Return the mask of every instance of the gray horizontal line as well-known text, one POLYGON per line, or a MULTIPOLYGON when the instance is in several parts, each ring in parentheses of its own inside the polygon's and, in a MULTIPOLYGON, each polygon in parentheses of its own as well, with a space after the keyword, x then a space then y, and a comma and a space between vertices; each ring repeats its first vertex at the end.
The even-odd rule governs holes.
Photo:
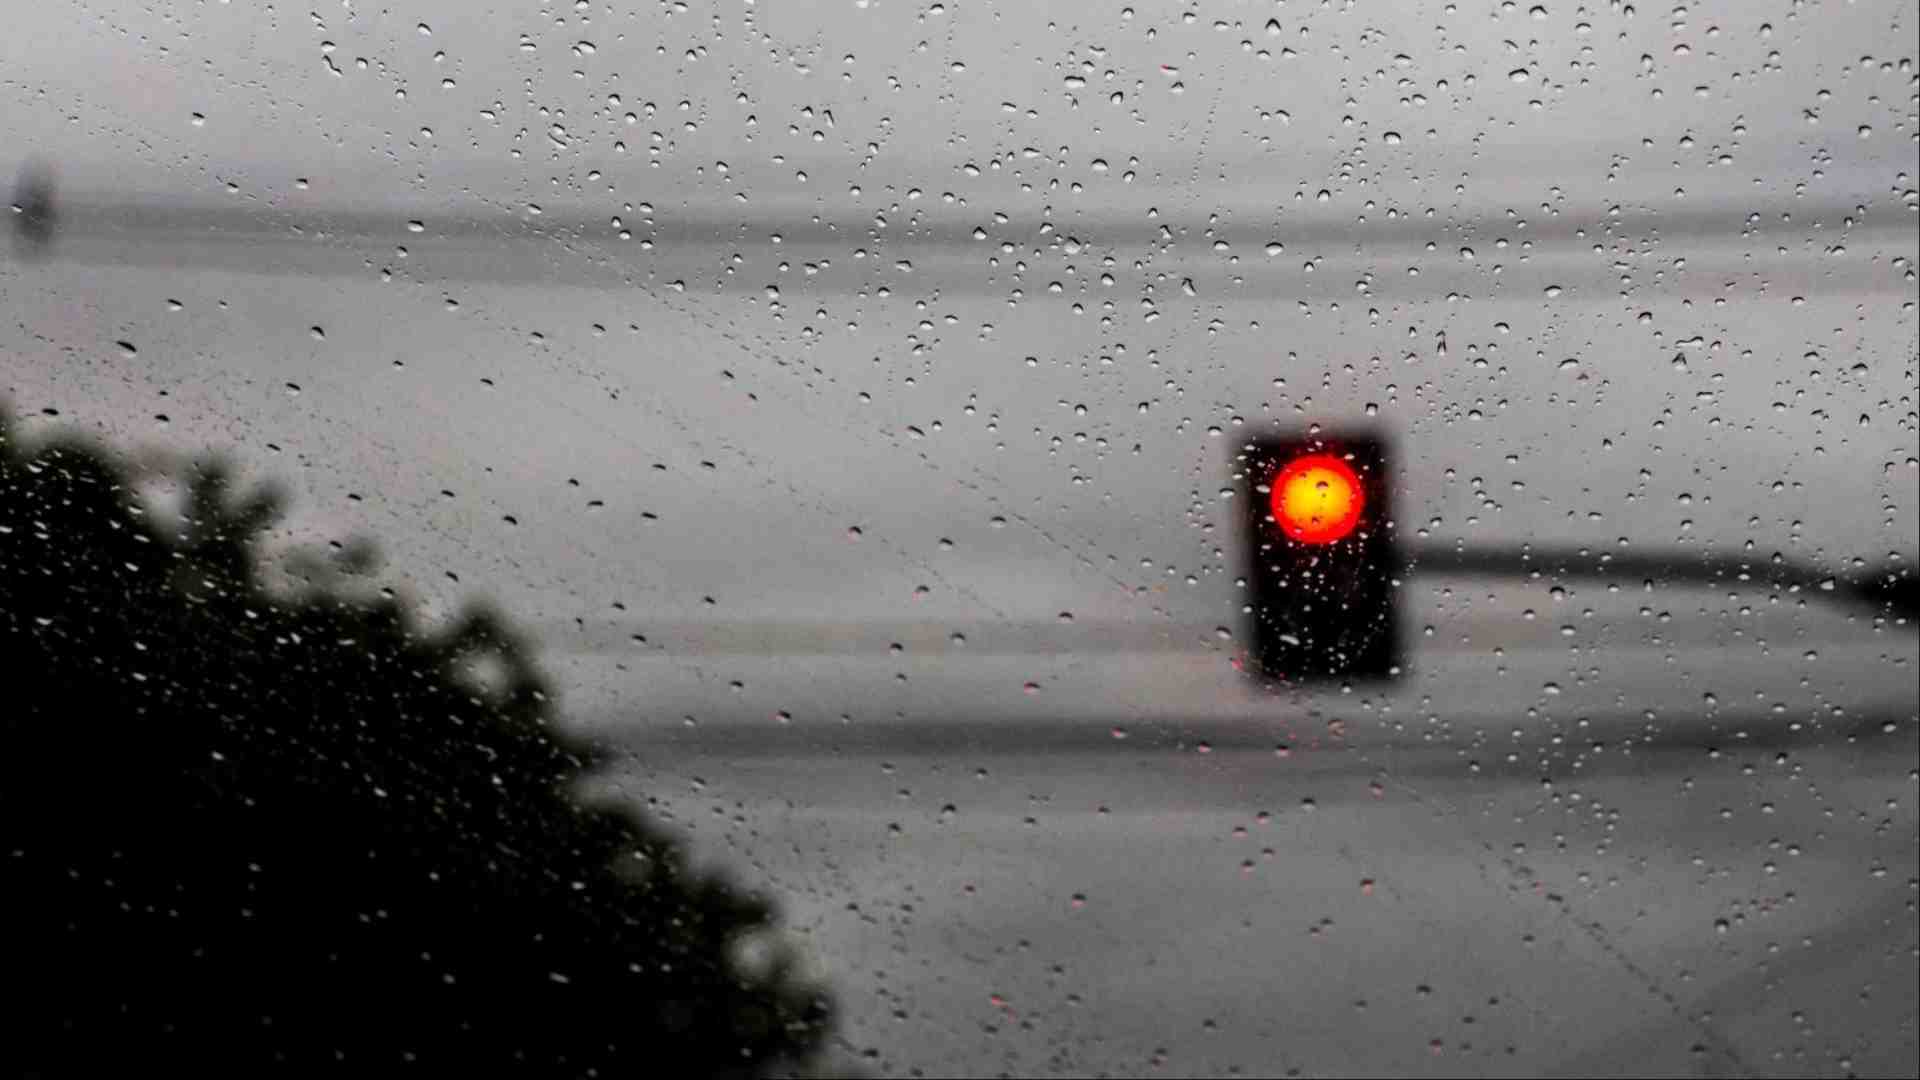
MULTIPOLYGON (((696 288, 718 287, 721 256, 832 264, 806 280, 815 290, 851 290, 907 255, 922 260, 921 272, 961 293, 982 286, 977 273, 943 279, 938 259, 983 256, 1009 243, 1023 257, 1119 259, 1128 266, 1150 250, 1159 271, 1192 275, 1206 295, 1221 295, 1220 275, 1232 275, 1231 295, 1254 299, 1296 294, 1301 284, 1281 272, 1317 255, 1366 258, 1445 243, 1449 262, 1416 287, 1429 294, 1469 286, 1479 268, 1505 257, 1490 246, 1496 237, 1533 243, 1532 257, 1580 254, 1580 265, 1555 267, 1557 282, 1577 295, 1604 283, 1612 291, 1625 273, 1605 254, 1587 257, 1582 244, 1748 236, 1769 238, 1794 269, 1696 260, 1693 274, 1667 288, 1689 293, 1722 286, 1726 274, 1788 272, 1815 275, 1827 292, 1871 293, 1907 289, 1898 271, 1864 259, 1836 261, 1822 257, 1843 238, 1869 231, 1912 232, 1920 219, 1906 206, 1786 205, 1759 211, 1718 210, 1652 211, 1623 208, 1618 215, 1343 221, 1290 220, 1271 225, 1157 222, 1135 217, 1087 216, 1068 220, 957 218, 963 211, 895 222, 665 214, 625 220, 631 236, 622 240, 611 218, 501 211, 497 216, 427 216, 294 207, 258 208, 99 203, 57 207, 49 242, 11 244, 16 260, 197 272, 376 278, 419 282, 486 281, 622 290, 684 281, 696 288), (1479 264, 1458 264, 1451 249, 1476 243, 1487 249, 1479 264), (1220 240, 1248 259, 1231 268, 1212 247, 1220 240), (1288 246, 1286 260, 1268 259, 1262 251, 1273 240, 1288 246)), ((1384 294, 1415 287, 1399 280, 1378 283, 1384 294)), ((22 235, 32 231, 23 215, 15 215, 22 235)))
MULTIPOLYGON (((1278 708, 1274 719, 1249 720, 1130 718, 1121 729, 1101 720, 1019 721, 982 718, 929 717, 925 719, 777 725, 771 722, 589 726, 593 738, 638 752, 723 753, 731 757, 819 754, 1004 753, 1062 753, 1273 752, 1284 745, 1297 763, 1309 767, 1315 759, 1348 759, 1394 751, 1435 754, 1446 771, 1464 770, 1468 757, 1482 757, 1495 772, 1531 770, 1543 751, 1538 745, 1498 743, 1479 755, 1453 753, 1473 745, 1454 735, 1439 745, 1422 739, 1419 732, 1398 733, 1370 723, 1341 737, 1331 736, 1301 708, 1278 708), (1507 751, 1522 751, 1522 762, 1504 769, 1498 764, 1507 751)), ((1912 739, 1916 729, 1911 706, 1893 703, 1849 710, 1846 717, 1794 728, 1772 714, 1729 712, 1708 717, 1676 714, 1649 721, 1641 712, 1580 716, 1579 738, 1553 751, 1556 758, 1579 752, 1595 741, 1636 751, 1720 748, 1724 750, 1797 748, 1867 740, 1912 739)), ((1542 735, 1572 727, 1572 717, 1531 721, 1542 735)), ((1472 727, 1481 717, 1449 717, 1452 728, 1472 727)))
POLYGON ((1543 214, 1536 211, 1463 219, 1445 217, 1327 221, 1287 219, 1255 224, 1229 220, 1214 224, 1103 215, 995 220, 992 214, 958 210, 895 219, 731 216, 704 213, 604 214, 533 214, 503 210, 496 215, 419 215, 286 206, 257 208, 103 202, 60 207, 60 232, 157 232, 243 240, 264 236, 346 238, 523 240, 616 239, 615 216, 635 237, 669 245, 766 244, 776 234, 786 243, 841 244, 853 241, 965 247, 1008 240, 1024 246, 1050 247, 1070 243, 1102 249, 1162 242, 1208 244, 1219 238, 1257 248, 1271 239, 1295 245, 1418 246, 1442 240, 1491 242, 1495 237, 1561 244, 1604 235, 1685 237, 1818 231, 1838 236, 1848 224, 1858 230, 1916 227, 1915 209, 1901 204, 1789 203, 1762 208, 1654 210, 1625 205, 1606 215, 1543 214))
MULTIPOLYGON (((666 215, 626 220, 637 256, 640 240, 668 247, 773 245, 775 235, 784 243, 806 245, 862 243, 888 247, 985 248, 1011 241, 1020 249, 1136 249, 1143 245, 1208 246, 1221 239, 1248 252, 1275 240, 1306 252, 1335 245, 1368 251, 1446 242, 1532 241, 1536 247, 1604 237, 1688 237, 1821 232, 1839 238, 1849 218, 1857 231, 1915 227, 1915 212, 1901 206, 1860 211, 1856 205, 1831 205, 1750 211, 1623 212, 1617 217, 1492 218, 1461 221, 1288 222, 1269 226, 1183 224, 1103 217, 1061 221, 1029 219, 892 223, 666 215)), ((373 238, 398 244, 551 243, 595 242, 624 245, 611 217, 501 215, 493 218, 442 216, 420 218, 357 211, 219 208, 131 204, 69 206, 60 211, 52 245, 55 255, 78 238, 162 236, 208 244, 351 242, 373 238)))
MULTIPOLYGON (((1657 265, 1622 268, 1612 253, 1589 254, 1580 247, 1613 239, 1632 245, 1656 236, 1669 242, 1660 252, 1694 255, 1691 271, 1663 288, 1685 295, 1721 288, 1730 275, 1809 275, 1827 293, 1910 292, 1900 272, 1881 260, 1825 258, 1846 236, 1912 234, 1917 219, 1907 210, 1873 211, 1842 229, 1851 207, 1797 208, 1790 227, 1773 215, 1751 236, 1787 253, 1768 252, 1769 265, 1749 265, 1734 248, 1724 260, 1674 247, 1670 240, 1740 236, 1749 227, 1741 214, 1626 214, 1619 218, 1533 222, 1524 233, 1503 218, 1456 223, 1289 224, 1271 229, 1230 225, 1156 227, 1133 221, 1093 220, 1056 224, 1026 219, 986 225, 987 240, 977 241, 966 223, 879 227, 871 223, 667 218, 629 223, 633 235, 623 240, 607 219, 435 218, 422 220, 416 233, 403 215, 102 206, 70 208, 45 248, 13 243, 15 268, 41 263, 180 271, 415 281, 530 283, 610 290, 665 286, 670 282, 701 290, 719 288, 735 254, 762 264, 748 271, 773 276, 772 260, 809 266, 792 279, 817 291, 851 291, 875 278, 902 287, 897 261, 915 262, 926 283, 964 294, 986 286, 973 262, 957 278, 943 262, 952 258, 979 260, 1008 243, 1021 258, 1099 261, 1111 256, 1124 268, 1150 254, 1150 273, 1177 273, 1197 283, 1202 295, 1257 299, 1301 295, 1300 262, 1321 256, 1368 260, 1444 244, 1445 262, 1417 281, 1381 280, 1378 294, 1435 294, 1463 288, 1500 287, 1500 278, 1481 276, 1506 255, 1488 247, 1495 236, 1534 243, 1530 257, 1543 273, 1557 251, 1564 261, 1549 270, 1576 297, 1658 269, 1657 265), (1452 249, 1479 244, 1483 253, 1476 263, 1459 262, 1452 249), (1234 267, 1211 248, 1223 240, 1243 259, 1234 267), (1287 245, 1285 258, 1268 258, 1262 249, 1273 240, 1287 245)), ((762 279, 742 278, 733 284, 758 287, 762 279)))

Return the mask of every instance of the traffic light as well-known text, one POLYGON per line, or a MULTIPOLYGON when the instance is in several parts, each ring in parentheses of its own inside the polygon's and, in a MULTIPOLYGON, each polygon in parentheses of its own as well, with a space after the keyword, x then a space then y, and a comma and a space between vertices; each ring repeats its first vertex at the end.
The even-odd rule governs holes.
POLYGON ((1247 443, 1233 463, 1242 494, 1242 538, 1247 566, 1245 611, 1250 671, 1261 677, 1292 682, 1383 679, 1398 675, 1400 662, 1396 580, 1397 566, 1389 453, 1385 441, 1377 435, 1341 432, 1259 439, 1247 443))

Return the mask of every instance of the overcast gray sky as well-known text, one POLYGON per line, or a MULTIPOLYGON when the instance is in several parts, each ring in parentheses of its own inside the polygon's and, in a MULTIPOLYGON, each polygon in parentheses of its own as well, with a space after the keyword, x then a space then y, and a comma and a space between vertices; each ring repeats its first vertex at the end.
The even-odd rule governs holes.
POLYGON ((10 155, 43 154, 60 163, 74 186, 207 198, 232 181, 246 197, 287 198, 293 177, 308 177, 314 201, 611 205, 626 200, 691 198, 747 215, 795 205, 856 214, 891 201, 887 187, 1011 199, 1010 177, 1083 183, 1082 197, 1040 190, 1059 210, 1173 200, 1169 212, 1282 205, 1297 189, 1374 197, 1451 208, 1539 201, 1556 184, 1575 196, 1600 192, 1612 165, 1611 198, 1660 198, 1691 182, 1694 198, 1783 197, 1825 158, 1820 195, 1879 194, 1912 164, 1912 6, 1894 2, 1798 4, 1438 3, 903 3, 898 0, 636 5, 549 3, 194 3, 175 11, 110 1, 26 7, 0 50, 10 155), (1006 161, 998 178, 963 171, 1006 161))

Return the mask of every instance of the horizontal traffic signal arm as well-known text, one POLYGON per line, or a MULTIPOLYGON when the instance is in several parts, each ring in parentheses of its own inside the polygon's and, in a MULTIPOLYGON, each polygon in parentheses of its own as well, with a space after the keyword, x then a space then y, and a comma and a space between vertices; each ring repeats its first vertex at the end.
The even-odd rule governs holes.
POLYGON ((1540 545, 1495 545, 1431 542, 1403 547, 1408 574, 1511 578, 1524 577, 1556 582, 1585 580, 1638 588, 1646 584, 1743 587, 1762 586, 1811 600, 1848 604, 1912 629, 1920 625, 1920 578, 1914 558, 1891 557, 1878 567, 1859 567, 1837 574, 1778 555, 1759 557, 1749 553, 1658 551, 1611 551, 1588 547, 1540 545))

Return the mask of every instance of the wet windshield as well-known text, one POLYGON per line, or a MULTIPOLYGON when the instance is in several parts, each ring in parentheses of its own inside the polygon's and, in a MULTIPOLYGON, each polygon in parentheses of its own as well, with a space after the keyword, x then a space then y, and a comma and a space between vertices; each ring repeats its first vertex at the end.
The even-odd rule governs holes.
MULTIPOLYGON (((1913 1073, 1917 558, 1915 13, 1910 3, 206 3, 29 9, 0 46, 0 160, 14 188, 0 258, 9 646, 58 674, 7 729, 201 778, 73 697, 240 726, 321 725, 263 792, 433 760, 420 805, 492 799, 477 720, 398 735, 411 717, 459 714, 384 689, 334 701, 298 686, 475 666, 472 705, 598 749, 500 799, 525 808, 551 780, 622 807, 686 875, 765 900, 749 931, 714 925, 715 977, 596 989, 570 1047, 694 1036, 689 1015, 752 1008, 755 1019, 699 1029, 728 1067, 868 1074, 1913 1073), (44 628, 108 610, 150 570, 180 601, 113 647, 44 628), (147 677, 184 640, 248 651, 226 688, 147 677), (153 535, 85 560, 76 491, 116 491, 103 537, 153 535), (372 632, 260 612, 406 611, 390 660, 372 632), (720 984, 774 987, 764 1001, 714 997, 720 984)), ((581 849, 556 803, 503 840, 491 813, 443 819, 404 859, 469 843, 472 889, 531 873, 524 852, 581 849)), ((39 881, 114 881, 122 850, 82 824, 16 841, 39 881)), ((90 996, 113 963, 64 981, 48 1030, 173 1032, 163 1011, 90 996)), ((121 904, 164 911, 196 878, 48 900, 47 923, 96 934, 121 904)), ((579 938, 624 918, 634 941, 669 941, 669 915, 597 915, 579 927, 541 906, 473 924, 579 938)), ((242 1060, 383 1062, 388 1048, 305 1057, 247 1018, 242 1060)), ((381 939, 404 955, 458 950, 432 918, 381 939)), ((237 865, 276 864, 271 833, 219 832, 237 865)))

